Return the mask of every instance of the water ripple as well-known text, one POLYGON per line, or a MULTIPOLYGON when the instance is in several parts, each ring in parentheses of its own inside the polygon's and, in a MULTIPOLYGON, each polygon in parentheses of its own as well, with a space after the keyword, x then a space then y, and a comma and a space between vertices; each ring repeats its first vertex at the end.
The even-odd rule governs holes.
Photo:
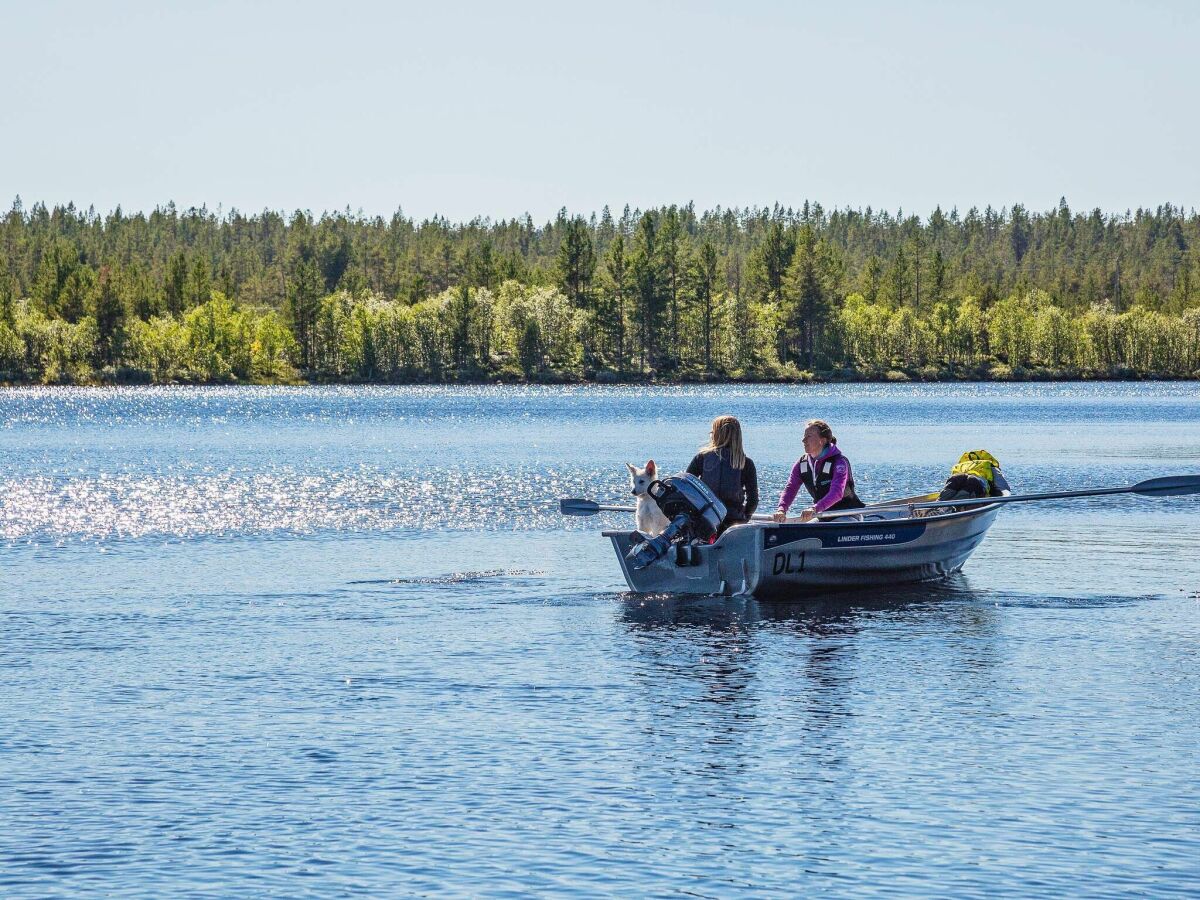
POLYGON ((878 497, 936 484, 961 448, 993 447, 1022 488, 1070 487, 1170 473, 1200 457, 1200 400, 1193 385, 820 386, 816 387, 157 389, 0 391, 0 709, 0 894, 6 897, 80 896, 615 895, 656 896, 1191 896, 1200 882, 1200 653, 1196 501, 1105 500, 1006 509, 963 573, 940 583, 764 603, 745 598, 629 594, 600 528, 630 521, 629 515, 561 520, 556 496, 623 497, 623 462, 653 453, 667 468, 685 465, 716 412, 743 412, 769 504, 796 452, 797 425, 818 413, 834 419, 866 492, 878 497))

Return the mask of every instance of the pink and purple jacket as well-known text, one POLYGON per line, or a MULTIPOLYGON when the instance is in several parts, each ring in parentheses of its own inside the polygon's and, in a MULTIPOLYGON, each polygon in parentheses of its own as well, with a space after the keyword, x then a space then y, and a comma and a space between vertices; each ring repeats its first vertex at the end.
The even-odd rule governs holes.
POLYGON ((834 444, 829 444, 818 457, 814 458, 806 455, 793 466, 786 486, 778 504, 778 511, 787 512, 804 482, 801 473, 801 465, 807 460, 809 470, 815 474, 821 461, 834 457, 832 479, 828 493, 819 501, 813 504, 813 509, 819 513, 828 509, 841 501, 844 496, 849 477, 850 469, 849 463, 834 444))

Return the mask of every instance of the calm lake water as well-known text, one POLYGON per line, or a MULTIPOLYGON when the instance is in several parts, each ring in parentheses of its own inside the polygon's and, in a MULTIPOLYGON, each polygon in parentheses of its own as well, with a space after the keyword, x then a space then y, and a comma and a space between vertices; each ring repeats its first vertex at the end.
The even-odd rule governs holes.
POLYGON ((743 894, 1050 895, 1196 895, 1200 869, 1200 501, 1115 498, 1010 506, 961 575, 938 585, 771 604, 729 599, 631 596, 599 528, 627 524, 629 515, 561 520, 557 496, 625 500, 625 460, 683 468, 719 412, 741 416, 768 506, 778 497, 807 418, 828 418, 868 500, 935 488, 962 450, 984 447, 1000 457, 1015 491, 1069 489, 1200 471, 1200 387, 1189 384, 663 388, 315 388, 2 390, 0 401, 0 895, 51 895, 648 894, 722 897, 743 894))

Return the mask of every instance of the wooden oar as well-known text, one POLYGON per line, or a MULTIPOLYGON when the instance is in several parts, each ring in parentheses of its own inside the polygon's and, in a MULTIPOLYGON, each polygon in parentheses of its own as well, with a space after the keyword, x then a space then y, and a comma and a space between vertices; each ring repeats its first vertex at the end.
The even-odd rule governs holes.
POLYGON ((882 511, 905 511, 951 507, 969 507, 1031 501, 1064 499, 1130 493, 1146 496, 1176 496, 1200 493, 1200 475, 1183 475, 1149 479, 1128 487, 1098 488, 1081 490, 1012 495, 966 500, 952 500, 873 505, 864 508, 821 513, 818 517, 823 520, 838 517, 871 514, 882 511))

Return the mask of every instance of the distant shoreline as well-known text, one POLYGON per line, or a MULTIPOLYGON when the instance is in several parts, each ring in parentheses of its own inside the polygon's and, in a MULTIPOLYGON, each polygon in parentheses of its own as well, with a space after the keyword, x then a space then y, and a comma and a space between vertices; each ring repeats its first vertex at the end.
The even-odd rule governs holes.
POLYGON ((691 204, 589 218, 565 214, 538 227, 529 220, 464 225, 337 216, 221 215, 170 208, 135 216, 16 204, 0 222, 0 383, 92 384, 221 383, 787 383, 1194 379, 1200 377, 1200 214, 1166 206, 1125 217, 1071 211, 1064 203, 1052 210, 935 211, 927 219, 848 209, 696 210, 691 204))
POLYGON ((135 379, 68 381, 49 383, 33 380, 0 380, 0 389, 24 388, 183 387, 285 387, 390 386, 470 387, 487 386, 522 387, 540 386, 547 387, 674 387, 748 385, 931 384, 1118 383, 1142 383, 1155 382, 1200 383, 1200 375, 1135 374, 1043 372, 1039 371, 992 378, 967 375, 950 375, 931 377, 901 373, 905 377, 851 376, 832 374, 816 374, 811 377, 791 378, 684 378, 680 379, 627 377, 605 379, 567 378, 517 379, 478 378, 397 380, 337 379, 320 378, 268 381, 235 380, 189 381, 184 380, 158 381, 135 379))

